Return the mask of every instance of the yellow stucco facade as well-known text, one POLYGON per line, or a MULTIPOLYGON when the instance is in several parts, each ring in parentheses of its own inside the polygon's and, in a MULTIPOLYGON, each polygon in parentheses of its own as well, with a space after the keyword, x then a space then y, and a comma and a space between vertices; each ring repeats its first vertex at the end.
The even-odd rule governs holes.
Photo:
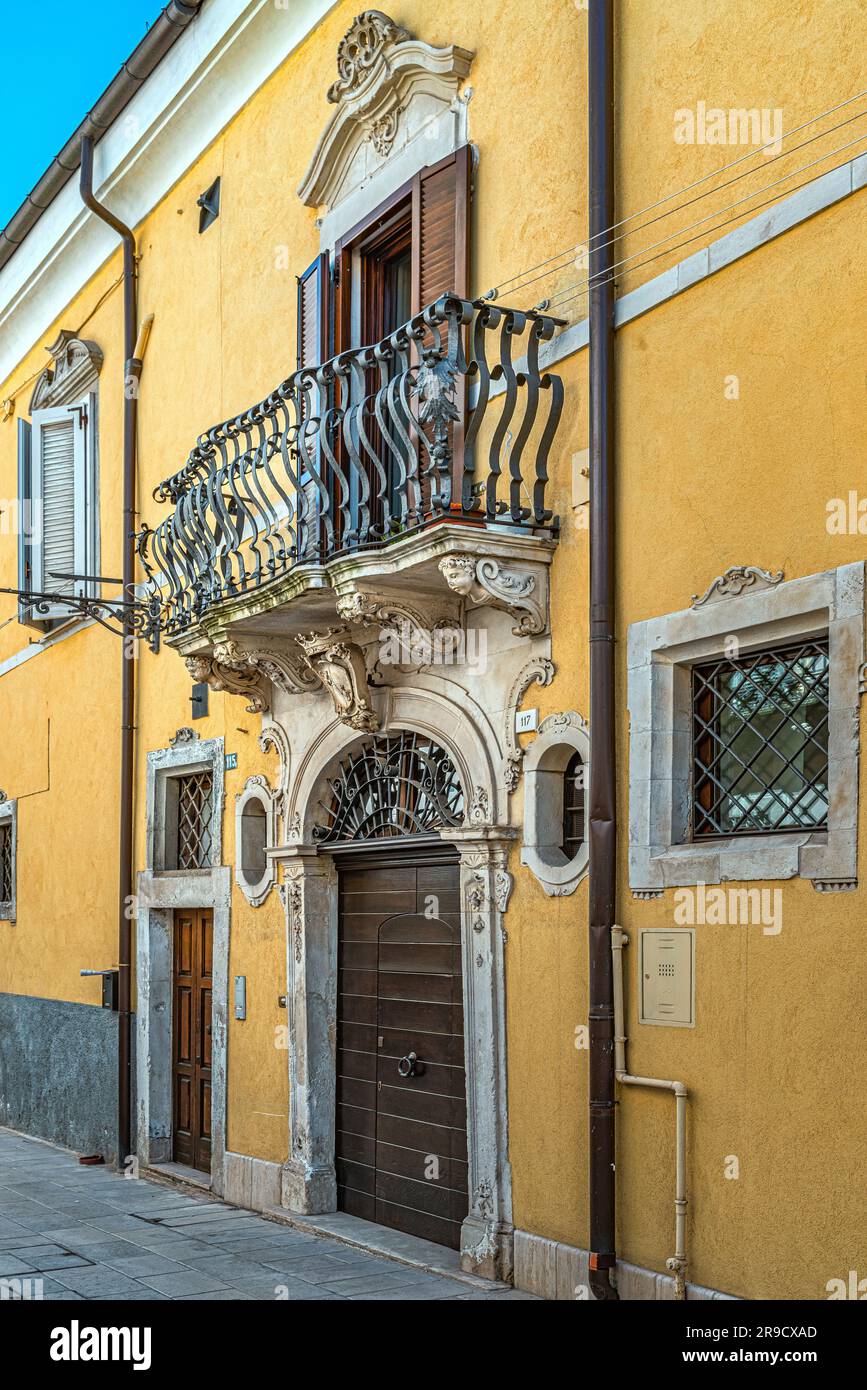
MULTIPOLYGON (((632 1073, 679 1078, 688 1086, 689 1281, 739 1298, 825 1298, 827 1281, 863 1263, 865 1234, 855 1198, 867 1135, 854 1064, 863 1043, 863 890, 823 894, 802 877, 759 884, 783 891, 783 930, 774 937, 751 925, 697 927, 695 1027, 658 1029, 638 1024, 637 944, 642 928, 673 926, 674 889, 646 901, 632 895, 627 858, 631 792, 625 634, 631 624, 682 610, 730 565, 755 564, 796 579, 864 560, 864 534, 829 535, 825 503, 860 486, 867 443, 862 344, 867 288, 862 269, 864 190, 843 198, 619 326, 617 340, 618 919, 632 939, 626 955, 626 1029, 632 1073)), ((152 525, 163 518, 151 490, 181 464, 203 430, 262 398, 295 367, 297 278, 321 249, 316 214, 296 194, 331 111, 325 95, 356 6, 332 4, 137 224, 139 314, 155 316, 141 379, 138 424, 139 514, 152 525), (222 193, 219 219, 200 236, 196 199, 219 176, 222 193)), ((0 989, 5 995, 96 1006, 99 985, 78 972, 117 959, 119 642, 95 624, 55 634, 32 656, 39 633, 17 622, 14 597, 0 601, 0 784, 17 805, 17 921, 0 924, 0 989)), ((567 255, 525 289, 528 269, 587 238, 586 15, 581 5, 490 0, 478 7, 404 0, 392 18, 430 46, 459 45, 475 55, 461 88, 477 160, 472 201, 469 297, 514 277, 500 301, 525 308, 548 296, 571 328, 586 317, 586 299, 567 298, 584 273, 567 255)), ((782 109, 786 132, 857 93, 865 20, 859 0, 836 0, 833 17, 808 4, 763 0, 761 17, 743 0, 622 0, 617 8, 617 202, 623 218, 703 179, 744 151, 673 140, 676 109, 707 105, 782 109)), ((521 860, 519 836, 512 844, 505 952, 508 1136, 514 1229, 580 1249, 588 1249, 587 877, 567 896, 549 896, 521 860)), ((279 1166, 291 1156, 287 1050, 274 1042, 287 1020, 287 917, 278 891, 253 908, 233 881, 228 976, 247 978, 247 1019, 227 1021, 226 1150, 279 1166)), ((35 335, 0 385, 16 409, 0 426, 0 495, 16 497, 17 419, 27 416, 31 382, 46 366, 45 346, 64 328, 99 343, 99 498, 102 573, 119 572, 123 395, 121 256, 114 250, 35 335)), ((575 505, 573 467, 588 445, 588 353, 582 343, 551 367, 564 379, 564 411, 550 456, 550 505, 563 521, 549 580, 551 683, 522 695, 539 716, 589 710, 586 506, 575 505)), ((672 1246, 674 1123, 670 1097, 632 1089, 618 1102, 617 1247, 623 1261, 662 1274, 672 1246)), ((815 168, 690 231, 709 207, 677 197, 678 212, 622 242, 621 299, 694 253, 861 151, 829 154, 859 133, 856 124, 758 172, 715 198, 719 208, 815 160, 815 168)), ((136 658, 135 872, 147 869, 147 757, 190 721, 190 673, 165 641, 156 657, 142 646, 136 658)), ((225 771, 222 863, 236 865, 234 799, 255 774, 278 783, 279 759, 258 745, 263 719, 241 697, 211 689, 209 712, 195 731, 238 757, 225 771)), ((0 586, 17 587, 15 539, 2 535, 0 586)), ((863 777, 857 839, 864 854, 863 777)), ((525 788, 510 803, 520 827, 525 788)))

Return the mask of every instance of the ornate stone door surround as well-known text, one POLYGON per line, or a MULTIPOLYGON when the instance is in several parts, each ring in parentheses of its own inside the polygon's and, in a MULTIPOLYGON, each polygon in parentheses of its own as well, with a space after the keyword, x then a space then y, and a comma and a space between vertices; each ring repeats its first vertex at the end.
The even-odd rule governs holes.
MULTIPOLYGON (((501 798, 484 744, 455 710, 450 728, 437 701, 426 702, 423 719, 417 693, 404 703, 397 692, 387 732, 408 726, 432 737, 446 749, 460 772, 467 807, 466 824, 440 832, 444 841, 456 846, 460 857, 467 1092, 467 1124, 470 1206, 462 1227, 461 1262, 464 1270, 493 1279, 510 1279, 512 1269, 512 1218, 507 1106, 504 919, 512 883, 506 862, 517 831, 494 821, 501 798), (455 738, 457 723, 461 724, 460 743, 455 738), (402 719, 402 704, 412 719, 402 719)), ((296 833, 289 843, 269 852, 281 871, 287 927, 287 976, 289 1024, 289 1156, 282 1173, 282 1204, 288 1209, 305 1215, 336 1211, 335 1128, 337 981, 337 872, 334 855, 313 839, 314 818, 336 756, 362 737, 335 719, 308 751, 292 786, 287 823, 296 833)))

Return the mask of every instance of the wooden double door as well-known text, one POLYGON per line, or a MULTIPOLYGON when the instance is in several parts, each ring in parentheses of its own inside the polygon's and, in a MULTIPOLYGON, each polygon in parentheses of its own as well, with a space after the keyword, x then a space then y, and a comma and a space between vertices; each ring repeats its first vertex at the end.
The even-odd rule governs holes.
POLYGON ((173 1098, 173 1160, 205 1172, 211 1169, 212 982, 213 966, 213 914, 211 909, 176 910, 174 917, 173 1046, 172 1078, 173 1098))
POLYGON ((343 1211, 459 1249, 461 1224, 468 1211, 466 1105, 459 870, 457 858, 445 857, 440 847, 437 854, 389 860, 369 859, 340 871, 339 909, 336 1160, 339 1206, 343 1211))

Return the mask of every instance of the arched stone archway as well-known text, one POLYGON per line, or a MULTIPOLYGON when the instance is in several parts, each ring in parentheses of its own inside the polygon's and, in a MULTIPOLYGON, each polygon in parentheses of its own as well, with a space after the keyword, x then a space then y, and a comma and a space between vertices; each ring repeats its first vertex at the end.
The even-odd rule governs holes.
POLYGON ((467 1107, 468 1209, 461 1228, 461 1261, 463 1269, 489 1278, 510 1279, 512 1264, 511 1182, 508 1155, 505 1006, 504 919, 512 882, 506 863, 515 830, 494 823, 500 802, 489 745, 467 710, 429 692, 405 688, 393 691, 380 736, 360 735, 334 720, 312 739, 299 762, 288 794, 287 843, 270 854, 282 867, 281 891, 286 909, 289 1030, 289 1156, 282 1173, 282 1205, 297 1213, 320 1214, 337 1210, 335 1146, 338 899, 337 846, 322 839, 323 808, 336 767, 369 738, 386 739, 408 729, 439 746, 452 762, 463 791, 463 821, 443 825, 435 832, 459 855, 467 1107))

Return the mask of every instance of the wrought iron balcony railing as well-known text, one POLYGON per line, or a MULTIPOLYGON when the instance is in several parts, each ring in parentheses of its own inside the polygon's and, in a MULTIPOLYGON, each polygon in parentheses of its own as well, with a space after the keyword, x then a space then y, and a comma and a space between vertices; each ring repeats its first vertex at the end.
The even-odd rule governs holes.
POLYGON ((539 369, 539 349, 562 321, 543 314, 445 296, 376 345, 346 351, 320 365, 298 370, 258 405, 202 434, 181 470, 161 483, 153 497, 174 507, 154 530, 144 526, 137 543, 154 601, 160 602, 161 626, 169 635, 186 629, 214 605, 273 583, 296 565, 321 563, 346 552, 381 547, 443 519, 555 532, 558 522, 546 505, 547 461, 564 402, 561 378, 539 369))

